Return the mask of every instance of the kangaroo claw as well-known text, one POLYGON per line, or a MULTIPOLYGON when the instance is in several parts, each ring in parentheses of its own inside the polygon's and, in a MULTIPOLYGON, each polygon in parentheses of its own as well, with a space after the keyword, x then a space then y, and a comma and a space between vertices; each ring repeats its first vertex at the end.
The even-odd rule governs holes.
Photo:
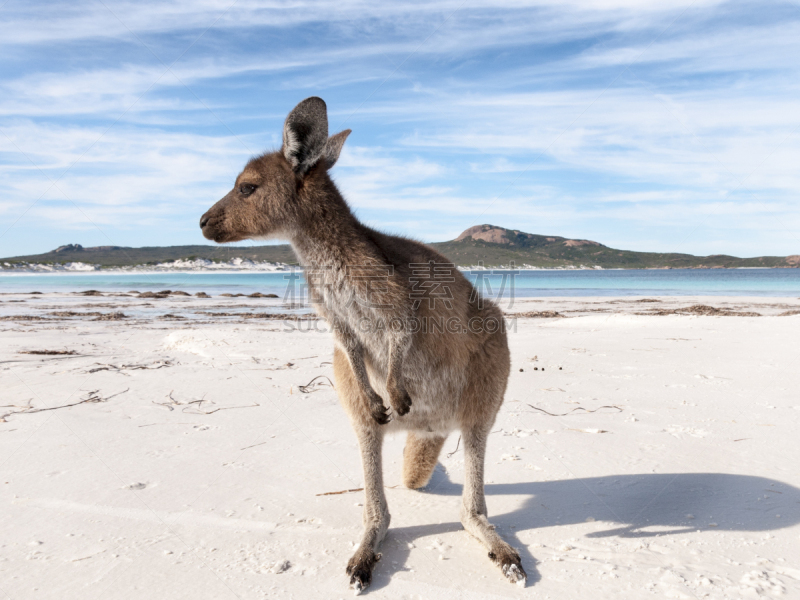
POLYGON ((374 420, 380 425, 385 425, 389 423, 391 419, 387 408, 381 404, 379 405, 374 405, 371 409, 371 414, 374 420))

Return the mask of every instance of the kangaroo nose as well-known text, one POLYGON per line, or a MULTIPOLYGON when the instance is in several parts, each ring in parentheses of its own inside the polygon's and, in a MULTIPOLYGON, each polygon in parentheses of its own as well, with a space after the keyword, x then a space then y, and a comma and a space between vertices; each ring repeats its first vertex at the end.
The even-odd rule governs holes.
POLYGON ((200 225, 201 229, 205 227, 209 220, 209 218, 207 215, 203 215, 200 220, 200 225))

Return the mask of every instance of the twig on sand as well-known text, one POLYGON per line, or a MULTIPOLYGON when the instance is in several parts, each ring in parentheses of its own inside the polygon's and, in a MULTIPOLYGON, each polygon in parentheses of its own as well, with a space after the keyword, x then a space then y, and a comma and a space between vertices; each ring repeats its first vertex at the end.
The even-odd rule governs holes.
POLYGON ((350 489, 338 491, 330 492, 315 494, 315 496, 321 496, 338 495, 348 493, 352 493, 362 491, 365 489, 363 488, 353 488, 355 489, 350 489))
POLYGON ((547 411, 543 409, 527 403, 528 406, 549 416, 559 417, 568 416, 573 414, 577 411, 583 411, 586 413, 592 413, 600 411, 602 409, 613 409, 619 412, 623 412, 623 408, 615 405, 609 405, 601 406, 595 409, 587 409, 582 407, 578 407, 574 408, 566 413, 560 414, 552 413, 547 411))
POLYGON ((40 355, 77 355, 77 352, 73 350, 32 350, 28 351, 23 351, 19 354, 40 355))
POLYGON ((254 403, 249 405, 222 407, 216 408, 209 411, 203 411, 187 406, 181 411, 187 414, 196 414, 207 415, 215 413, 224 410, 236 409, 243 408, 258 407, 261 405, 257 403, 254 403), (187 409, 194 409, 192 410, 185 410, 187 409))
POLYGON ((99 390, 94 390, 87 393, 87 397, 73 403, 64 405, 41 408, 36 408, 30 407, 30 400, 29 406, 21 410, 9 412, 0 416, 0 422, 6 422, 6 417, 16 414, 30 414, 77 406, 82 404, 106 402, 112 398, 122 394, 128 392, 130 388, 124 390, 106 397, 98 396, 99 390))
POLYGON ((241 449, 239 450, 241 451, 262 445, 263 445, 269 442, 265 441, 260 443, 259 443, 248 446, 241 449))
MULTIPOLYGON (((362 488, 358 488, 343 490, 338 491, 315 494, 315 496, 320 496, 339 495, 348 493, 352 493, 359 492, 364 490, 363 486, 362 488)), ((399 486, 395 485, 393 486, 384 486, 385 488, 390 489, 394 489, 399 486)))
POLYGON ((328 384, 331 388, 335 389, 334 385, 328 377, 324 375, 319 376, 315 377, 307 384, 298 386, 299 392, 307 394, 317 390, 318 386, 322 386, 327 385, 323 382, 317 382, 317 380, 323 379, 327 380, 328 384))

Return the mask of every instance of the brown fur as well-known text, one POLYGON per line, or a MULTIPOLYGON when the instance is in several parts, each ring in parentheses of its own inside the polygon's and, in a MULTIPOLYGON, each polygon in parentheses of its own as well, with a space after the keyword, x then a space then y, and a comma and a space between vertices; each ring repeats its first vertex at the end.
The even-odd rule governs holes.
POLYGON ((349 130, 328 138, 325 104, 320 98, 309 98, 300 103, 285 120, 283 149, 251 160, 236 180, 235 187, 200 219, 204 236, 217 242, 227 242, 250 238, 278 237, 290 240, 305 272, 313 306, 331 325, 335 338, 334 371, 339 398, 350 418, 360 444, 365 481, 364 538, 346 569, 357 592, 369 586, 379 544, 388 530, 390 518, 383 488, 381 454, 384 431, 401 429, 409 431, 404 457, 403 481, 410 488, 420 488, 428 483, 447 433, 459 429, 464 441, 466 476, 462 506, 462 522, 466 530, 484 545, 510 581, 524 584, 525 576, 517 553, 501 539, 488 522, 483 489, 483 465, 487 437, 503 399, 511 365, 502 312, 491 302, 481 299, 470 284, 442 255, 417 241, 381 233, 358 222, 329 176, 349 130), (443 297, 420 296, 420 290, 443 291, 443 297), (431 270, 431 263, 445 272, 445 283, 431 270))
POLYGON ((421 436, 409 430, 404 451, 403 466, 403 484, 410 489, 418 489, 427 485, 433 473, 441 449, 447 436, 421 436))

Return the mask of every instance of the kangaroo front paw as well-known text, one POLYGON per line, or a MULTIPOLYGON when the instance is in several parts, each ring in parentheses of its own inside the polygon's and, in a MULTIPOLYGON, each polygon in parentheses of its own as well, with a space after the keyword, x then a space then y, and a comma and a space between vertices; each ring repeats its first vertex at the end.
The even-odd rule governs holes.
POLYGON ((371 414, 374 420, 380 425, 385 425, 390 422, 390 418, 388 410, 385 406, 381 405, 380 406, 376 406, 371 409, 371 414))
POLYGON ((390 401, 393 409, 399 416, 403 416, 409 412, 412 405, 412 400, 407 392, 403 391, 398 394, 391 396, 390 401))
POLYGON ((380 554, 358 552, 349 560, 346 572, 350 577, 350 586, 354 591, 357 596, 371 584, 371 574, 375 565, 381 558, 380 554))
POLYGON ((380 425, 386 425, 390 420, 389 412, 386 406, 384 406, 382 398, 375 393, 374 396, 370 398, 370 404, 369 408, 372 418, 380 425))
POLYGON ((514 583, 521 587, 526 587, 527 575, 522 567, 520 558, 518 553, 510 547, 502 548, 495 551, 489 552, 489 558, 498 565, 506 578, 512 583, 514 583))

